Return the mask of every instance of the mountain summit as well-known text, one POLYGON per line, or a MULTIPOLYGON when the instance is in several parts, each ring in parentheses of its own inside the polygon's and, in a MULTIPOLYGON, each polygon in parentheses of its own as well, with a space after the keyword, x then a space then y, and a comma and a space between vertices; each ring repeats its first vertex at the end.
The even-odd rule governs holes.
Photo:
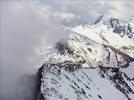
POLYGON ((133 77, 129 77, 129 75, 123 70, 134 67, 134 36, 133 38, 134 30, 133 24, 131 21, 129 22, 122 21, 116 18, 106 18, 101 16, 94 25, 80 25, 76 27, 70 28, 64 27, 69 32, 69 36, 66 40, 57 42, 54 48, 50 49, 49 52, 42 55, 45 63, 43 65, 39 70, 38 74, 38 78, 39 86, 37 100, 134 100, 134 82, 133 77))
POLYGON ((112 28, 114 33, 116 33, 120 35, 121 37, 126 36, 129 38, 134 40, 134 24, 130 22, 132 22, 132 20, 131 20, 127 22, 128 21, 123 21, 117 18, 104 16, 100 16, 96 21, 95 24, 100 24, 101 26, 101 24, 105 25, 109 28, 112 28))

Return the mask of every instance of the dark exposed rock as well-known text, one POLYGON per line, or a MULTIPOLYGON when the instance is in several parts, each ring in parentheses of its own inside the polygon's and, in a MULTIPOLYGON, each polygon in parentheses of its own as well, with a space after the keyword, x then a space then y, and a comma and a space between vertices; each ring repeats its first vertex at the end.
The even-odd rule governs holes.
POLYGON ((43 67, 44 66, 40 67, 36 75, 36 90, 35 95, 36 93, 35 97, 36 95, 36 100, 45 100, 43 97, 43 96, 40 90, 41 85, 41 81, 42 75, 43 67))

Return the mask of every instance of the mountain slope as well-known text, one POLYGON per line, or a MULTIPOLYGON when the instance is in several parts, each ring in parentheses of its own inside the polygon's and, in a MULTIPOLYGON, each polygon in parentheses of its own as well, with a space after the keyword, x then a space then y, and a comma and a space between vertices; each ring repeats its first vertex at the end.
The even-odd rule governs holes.
POLYGON ((133 100, 134 96, 134 82, 130 79, 127 77, 125 73, 120 72, 118 68, 106 68, 101 67, 97 68, 85 68, 81 67, 81 65, 77 63, 67 62, 62 62, 64 63, 50 64, 44 64, 43 76, 42 81, 41 87, 41 91, 45 99, 46 100, 102 100, 133 100))
POLYGON ((97 43, 106 44, 113 47, 118 49, 122 51, 132 57, 134 57, 134 24, 132 22, 128 22, 120 21, 119 19, 113 18, 104 18, 106 17, 101 18, 95 25, 82 25, 75 27, 71 29, 68 30, 71 30, 87 37, 88 37, 93 40, 99 42, 97 43))
POLYGON ((118 32, 114 31, 116 26, 120 26, 120 21, 115 23, 115 19, 111 21, 112 18, 108 19, 104 17, 99 19, 96 24, 91 26, 87 25, 81 25, 73 28, 69 28, 65 27, 65 28, 70 34, 66 40, 57 42, 54 48, 50 49, 47 53, 45 52, 40 52, 44 61, 44 65, 40 68, 39 73, 39 81, 38 100, 95 100, 133 100, 134 96, 134 82, 133 77, 129 77, 129 76, 125 70, 126 69, 133 67, 134 57, 134 46, 133 41, 134 43, 133 36, 129 38, 129 34, 133 34, 133 30, 128 34, 125 30, 123 36, 118 32), (114 22, 114 25, 110 24, 114 22))

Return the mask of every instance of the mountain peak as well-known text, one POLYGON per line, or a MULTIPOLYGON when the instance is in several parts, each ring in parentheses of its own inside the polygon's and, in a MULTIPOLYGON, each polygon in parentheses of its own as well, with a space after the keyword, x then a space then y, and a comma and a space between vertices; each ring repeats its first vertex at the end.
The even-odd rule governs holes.
POLYGON ((114 17, 106 15, 101 15, 97 20, 96 18, 95 24, 105 24, 116 20, 117 21, 121 20, 117 17, 114 17))
POLYGON ((113 32, 118 34, 122 37, 126 36, 131 39, 134 40, 134 22, 132 17, 129 21, 124 21, 116 17, 107 16, 105 15, 101 15, 95 22, 95 24, 100 25, 98 26, 104 25, 108 27, 109 28, 113 29, 113 32))

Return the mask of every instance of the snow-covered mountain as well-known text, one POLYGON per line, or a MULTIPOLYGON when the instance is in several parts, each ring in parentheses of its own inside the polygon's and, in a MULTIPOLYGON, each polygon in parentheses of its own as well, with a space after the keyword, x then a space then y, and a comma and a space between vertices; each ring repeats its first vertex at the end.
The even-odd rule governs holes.
POLYGON ((40 52, 44 61, 43 66, 39 70, 38 75, 39 79, 38 86, 39 86, 38 93, 38 100, 96 100, 134 100, 134 77, 129 76, 125 69, 132 69, 134 66, 134 27, 134 23, 131 21, 126 22, 118 19, 104 16, 101 16, 95 23, 94 25, 80 25, 76 27, 72 28, 64 27, 64 29, 68 31, 69 35, 66 40, 57 42, 54 48, 50 49, 47 53, 45 52, 40 52))
POLYGON ((99 43, 108 45, 116 48, 132 57, 134 57, 134 23, 131 22, 133 21, 127 22, 123 21, 116 18, 111 18, 110 16, 110 18, 105 16, 101 16, 95 23, 97 24, 93 25, 81 25, 73 28, 70 30, 74 30, 73 31, 83 35, 90 38, 91 39, 99 43))

